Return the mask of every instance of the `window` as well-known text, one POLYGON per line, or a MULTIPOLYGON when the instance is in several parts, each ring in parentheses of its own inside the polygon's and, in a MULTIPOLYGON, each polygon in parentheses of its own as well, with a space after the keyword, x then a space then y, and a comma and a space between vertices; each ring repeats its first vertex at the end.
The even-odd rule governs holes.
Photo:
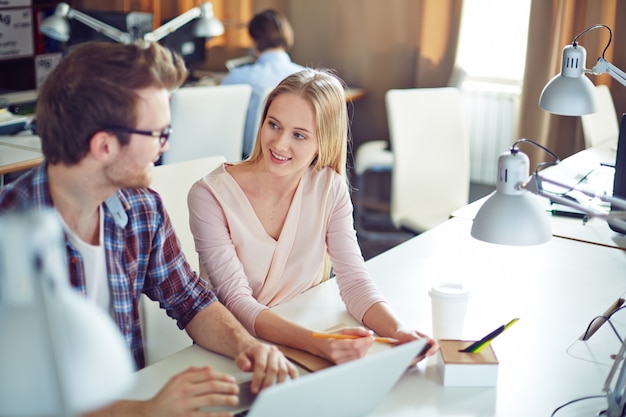
POLYGON ((527 41, 530 6, 530 0, 503 1, 499 0, 464 0, 459 43, 457 54, 457 62, 467 73, 468 80, 519 84, 523 78, 527 41))

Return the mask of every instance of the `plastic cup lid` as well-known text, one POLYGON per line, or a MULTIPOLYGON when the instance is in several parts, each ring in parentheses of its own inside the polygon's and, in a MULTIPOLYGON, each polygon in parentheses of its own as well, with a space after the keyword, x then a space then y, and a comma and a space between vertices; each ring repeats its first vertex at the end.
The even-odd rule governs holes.
POLYGON ((430 297, 435 296, 449 298, 465 298, 469 296, 470 292, 469 288, 465 285, 460 283, 448 282, 444 282, 433 285, 429 293, 430 297))

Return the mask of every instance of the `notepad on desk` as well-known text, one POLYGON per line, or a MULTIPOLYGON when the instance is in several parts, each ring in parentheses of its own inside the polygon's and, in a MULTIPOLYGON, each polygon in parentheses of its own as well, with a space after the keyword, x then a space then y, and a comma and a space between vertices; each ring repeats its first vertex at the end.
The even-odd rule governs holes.
MULTIPOLYGON (((322 357, 297 349, 281 345, 277 345, 277 348, 290 360, 310 372, 314 372, 334 366, 334 363, 322 357)), ((343 323, 341 323, 324 330, 324 333, 329 333, 336 332, 348 326, 343 323)), ((373 353, 377 351, 386 349, 387 347, 375 343, 373 346, 371 346, 368 352, 373 353)))
POLYGON ((279 345, 277 347, 288 359, 310 372, 314 372, 331 367, 334 364, 326 359, 295 348, 279 345))

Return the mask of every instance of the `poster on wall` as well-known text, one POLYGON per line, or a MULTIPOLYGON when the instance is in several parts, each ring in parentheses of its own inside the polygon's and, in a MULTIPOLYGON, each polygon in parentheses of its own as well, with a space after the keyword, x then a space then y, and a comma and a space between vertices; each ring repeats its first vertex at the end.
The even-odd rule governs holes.
POLYGON ((28 8, 0 10, 0 60, 17 58, 33 56, 33 33, 32 10, 28 8))
POLYGON ((31 0, 0 0, 0 10, 1 8, 12 7, 21 7, 30 6, 31 4, 31 0))
POLYGON ((62 53, 49 53, 47 54, 41 54, 35 56, 35 62, 36 84, 37 89, 41 86, 46 78, 58 64, 62 58, 62 53))

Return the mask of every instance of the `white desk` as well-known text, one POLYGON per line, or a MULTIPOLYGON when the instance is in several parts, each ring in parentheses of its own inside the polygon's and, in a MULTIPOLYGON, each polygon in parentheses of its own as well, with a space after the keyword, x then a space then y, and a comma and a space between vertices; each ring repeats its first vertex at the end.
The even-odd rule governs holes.
POLYGON ((4 144, 0 144, 0 176, 10 173, 31 168, 40 164, 43 160, 43 156, 41 152, 30 149, 26 149, 4 144))
MULTIPOLYGON (((398 314, 407 324, 428 333, 431 329, 430 301, 427 292, 434 281, 449 279, 463 279, 472 289, 473 294, 466 317, 465 338, 474 340, 515 317, 520 317, 520 322, 492 343, 500 363, 498 386, 489 388, 443 387, 433 357, 407 372, 386 398, 371 415, 376 416, 548 416, 559 405, 582 396, 598 394, 609 370, 608 365, 589 362, 569 355, 566 350, 582 333, 591 319, 602 312, 626 290, 623 274, 626 269, 626 252, 564 239, 554 239, 543 245, 532 247, 509 247, 492 245, 472 239, 469 234, 471 220, 455 218, 402 244, 368 261, 370 273, 398 314)), ((330 280, 273 309, 280 314, 312 328, 322 330, 340 323, 353 324, 340 299, 335 281, 330 280)), ((214 364, 221 370, 236 370, 231 362, 193 345, 138 373, 138 387, 128 398, 144 398, 154 395, 169 377, 191 365, 214 364)), ((606 404, 601 400, 591 400, 567 408, 567 415, 592 415, 606 404), (572 413, 577 410, 588 413, 572 413)), ((615 339, 615 353, 619 345, 615 339)))
POLYGON ((29 169, 41 164, 44 158, 41 149, 41 144, 38 136, 30 135, 20 135, 10 136, 0 136, 0 187, 4 186, 4 175, 11 173, 29 169))
POLYGON ((10 136, 0 135, 0 144, 6 145, 18 148, 34 151, 41 153, 42 146, 40 138, 36 135, 25 131, 19 134, 10 136))
POLYGON ((0 100, 6 100, 7 104, 12 104, 26 102, 35 101, 37 98, 37 90, 26 90, 22 91, 14 92, 10 93, 0 94, 0 100))

